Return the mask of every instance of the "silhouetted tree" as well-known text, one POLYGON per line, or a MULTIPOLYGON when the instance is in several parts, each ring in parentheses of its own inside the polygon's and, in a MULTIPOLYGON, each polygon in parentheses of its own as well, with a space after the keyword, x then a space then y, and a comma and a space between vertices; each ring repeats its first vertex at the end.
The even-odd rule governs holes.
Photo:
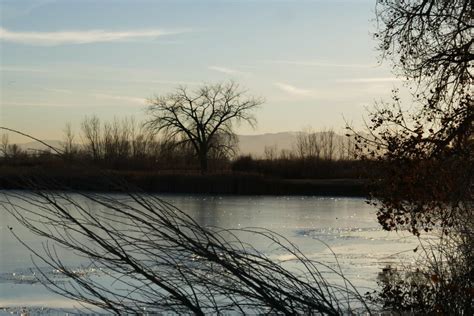
POLYGON ((331 129, 326 129, 328 130, 323 130, 320 134, 320 142, 321 154, 323 159, 331 161, 335 158, 335 149, 336 151, 335 142, 335 132, 331 129))
MULTIPOLYGON (((425 266, 434 277, 427 284, 435 290, 429 301, 430 310, 420 311, 460 314, 470 314, 474 308, 472 299, 474 238, 473 201, 473 105, 471 93, 472 83, 472 0, 443 1, 439 0, 378 0, 377 5, 377 15, 379 30, 375 37, 379 39, 383 57, 392 60, 396 74, 407 79, 413 93, 413 104, 404 107, 396 89, 393 96, 393 103, 379 103, 371 116, 368 135, 358 134, 358 147, 365 157, 378 158, 385 168, 383 176, 376 176, 373 204, 379 207, 378 220, 386 230, 408 229, 418 236, 424 232, 440 229, 442 235, 439 244, 425 252, 425 266)), ((402 295, 411 295, 403 291, 402 295)))
POLYGON ((10 144, 9 138, 8 134, 4 133, 2 135, 0 147, 0 152, 4 160, 7 160, 14 161, 20 158, 24 158, 27 156, 27 152, 23 150, 16 144, 10 144))
POLYGON ((304 128, 303 131, 297 134, 296 137, 295 147, 297 155, 302 159, 319 159, 321 154, 321 144, 319 135, 310 128, 304 128))
POLYGON ((244 91, 234 82, 223 84, 205 85, 190 93, 185 87, 180 87, 173 93, 151 99, 147 112, 150 117, 146 124, 151 129, 157 132, 162 131, 167 138, 176 139, 180 142, 190 143, 193 147, 199 160, 201 171, 205 172, 208 168, 208 156, 211 150, 230 150, 235 142, 233 127, 234 123, 246 122, 252 125, 256 122, 252 113, 264 100, 246 96, 244 91))
POLYGON ((100 160, 103 154, 103 150, 101 134, 102 127, 101 126, 100 119, 96 116, 92 116, 90 117, 86 117, 82 122, 81 126, 84 139, 84 146, 87 152, 89 152, 94 160, 96 161, 100 160))
POLYGON ((470 92, 472 81, 472 18, 472 6, 470 0, 444 1, 385 1, 378 1, 377 10, 381 29, 375 36, 380 39, 382 53, 395 61, 394 69, 415 85, 414 103, 410 111, 405 110, 395 90, 392 104, 380 103, 371 117, 370 131, 373 138, 365 137, 368 153, 390 162, 392 174, 379 186, 387 190, 381 193, 383 207, 379 214, 379 219, 386 229, 408 226, 417 234, 420 229, 428 229, 437 223, 447 227, 453 225, 455 220, 461 220, 466 211, 466 201, 472 200, 473 150, 473 104, 470 92))
POLYGON ((0 150, 2 154, 2 157, 6 158, 8 157, 9 145, 9 138, 8 134, 4 133, 2 135, 1 141, 0 150))
POLYGON ((77 155, 78 151, 77 145, 74 143, 75 139, 75 136, 70 123, 67 123, 63 131, 64 133, 63 140, 61 143, 62 150, 65 156, 69 159, 70 159, 76 155, 77 155))
POLYGON ((345 135, 345 137, 341 137, 339 138, 338 151, 338 158, 341 160, 352 160, 356 158, 355 143, 354 136, 349 134, 350 135, 345 135))

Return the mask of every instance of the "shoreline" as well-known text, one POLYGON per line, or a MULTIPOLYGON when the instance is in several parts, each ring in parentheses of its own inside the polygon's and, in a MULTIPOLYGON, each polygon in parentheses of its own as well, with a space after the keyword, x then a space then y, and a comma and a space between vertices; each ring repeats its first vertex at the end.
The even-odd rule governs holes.
POLYGON ((296 195, 307 196, 368 197, 369 190, 367 179, 354 179, 350 178, 338 179, 286 179, 267 177, 255 174, 223 173, 206 174, 142 172, 83 170, 53 170, 47 172, 43 170, 18 170, 14 173, 0 172, 0 190, 25 190, 37 188, 59 190, 111 192, 133 192, 193 194, 230 195, 250 195, 289 196, 296 195))

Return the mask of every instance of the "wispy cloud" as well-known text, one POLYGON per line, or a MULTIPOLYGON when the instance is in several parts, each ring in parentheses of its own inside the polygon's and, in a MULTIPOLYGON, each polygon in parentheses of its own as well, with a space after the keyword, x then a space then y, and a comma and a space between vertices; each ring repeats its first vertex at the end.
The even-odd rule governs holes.
POLYGON ((114 31, 96 30, 74 31, 40 32, 19 32, 11 31, 0 27, 0 40, 17 43, 33 45, 42 45, 47 46, 67 44, 84 44, 104 42, 114 42, 142 38, 157 38, 166 35, 182 33, 190 30, 183 30, 167 31, 159 29, 145 30, 114 31))
POLYGON ((203 82, 191 81, 183 81, 163 80, 135 80, 137 81, 132 81, 134 82, 153 83, 166 85, 185 86, 190 86, 201 85, 202 83, 203 82))
POLYGON ((101 93, 95 93, 91 96, 97 97, 95 98, 114 100, 129 103, 141 105, 145 105, 146 103, 146 99, 144 98, 133 97, 127 96, 114 95, 101 93))
POLYGON ((49 92, 58 93, 66 94, 70 94, 74 92, 71 90, 66 89, 50 88, 42 88, 45 90, 49 92))
POLYGON ((393 82, 398 82, 402 81, 402 79, 394 77, 373 77, 369 78, 354 78, 340 79, 335 81, 339 82, 358 83, 374 83, 393 82))
MULTIPOLYGON (((35 67, 12 65, 0 65, 0 72, 25 72, 42 74, 43 73, 52 73, 56 75, 60 75, 62 78, 67 77, 80 78, 84 79, 83 73, 86 72, 89 79, 91 72, 100 73, 100 80, 119 82, 140 83, 165 85, 180 86, 194 86, 203 84, 204 82, 184 80, 167 80, 153 79, 157 71, 155 70, 136 68, 124 68, 110 67, 82 64, 67 64, 61 65, 55 64, 39 68, 35 67), (137 78, 151 78, 149 79, 135 79, 137 78)), ((52 91, 55 89, 44 88, 52 91)))
POLYGON ((24 72, 43 73, 50 72, 50 70, 39 68, 34 68, 18 66, 0 66, 0 72, 24 72))
MULTIPOLYGON (((82 95, 90 98, 112 100, 120 102, 121 105, 146 105, 146 98, 141 98, 128 96, 116 95, 101 93, 86 93, 82 95)), ((31 106, 48 107, 79 107, 83 105, 82 103, 73 104, 69 103, 61 103, 39 102, 19 102, 4 100, 0 100, 0 106, 31 107, 31 106)), ((69 90, 61 89, 45 88, 45 90, 63 93, 74 93, 69 90)), ((107 106, 110 104, 98 104, 107 106)))
POLYGON ((234 69, 226 67, 218 66, 209 66, 208 68, 215 71, 230 75, 245 75, 249 73, 244 72, 234 69))
POLYGON ((337 63, 325 61, 302 61, 280 60, 266 60, 265 63, 280 64, 300 66, 313 67, 327 67, 350 68, 373 68, 377 66, 373 64, 343 63, 337 63))
POLYGON ((4 106, 25 107, 70 107, 75 106, 75 105, 63 103, 35 102, 18 102, 0 101, 0 106, 4 106))
POLYGON ((298 96, 309 96, 313 94, 313 91, 305 89, 302 89, 286 83, 282 83, 278 82, 273 84, 278 87, 281 90, 287 93, 298 96))

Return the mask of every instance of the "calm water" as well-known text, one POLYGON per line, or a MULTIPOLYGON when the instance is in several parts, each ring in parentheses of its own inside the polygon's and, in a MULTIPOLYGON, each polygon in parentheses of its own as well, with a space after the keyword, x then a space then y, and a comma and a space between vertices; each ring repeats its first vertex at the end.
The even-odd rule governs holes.
MULTIPOLYGON (((383 232, 376 221, 375 209, 365 203, 364 199, 354 198, 305 197, 217 196, 160 195, 161 198, 174 204, 191 216, 202 225, 229 228, 261 227, 270 229, 283 235, 293 242, 310 258, 333 264, 335 260, 331 250, 335 253, 345 275, 363 292, 376 287, 376 277, 380 270, 388 264, 410 261, 412 252, 418 242, 408 234, 383 232), (330 246, 330 251, 321 241, 330 246)), ((35 306, 42 308, 78 306, 73 302, 49 292, 39 284, 31 284, 27 282, 31 274, 30 269, 34 266, 29 252, 13 236, 7 226, 12 226, 15 232, 27 243, 34 248, 41 247, 42 241, 21 226, 4 210, 0 208, 0 308, 11 306, 35 306), (19 275, 25 278, 25 283, 19 282, 19 275)), ((67 253, 61 253, 67 263, 79 265, 78 259, 67 253)), ((38 266, 45 266, 41 262, 37 262, 38 266)))

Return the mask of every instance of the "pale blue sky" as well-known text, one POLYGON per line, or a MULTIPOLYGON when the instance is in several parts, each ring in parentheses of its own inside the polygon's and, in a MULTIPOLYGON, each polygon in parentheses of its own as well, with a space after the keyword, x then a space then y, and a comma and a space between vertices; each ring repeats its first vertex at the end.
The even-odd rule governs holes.
POLYGON ((145 99, 160 94, 170 92, 180 83, 191 88, 195 85, 233 79, 248 89, 250 94, 264 97, 267 101, 256 113, 258 124, 255 130, 243 125, 236 132, 244 134, 301 130, 305 125, 318 129, 326 127, 342 128, 345 118, 359 124, 367 106, 390 95, 390 90, 399 83, 393 78, 388 65, 377 65, 376 43, 373 39, 375 1, 356 0, 350 1, 223 1, 67 0, 0 0, 1 16, 0 42, 1 108, 0 124, 46 139, 60 139, 65 122, 70 122, 77 130, 84 115, 96 114, 103 119, 132 115, 139 119, 144 117, 145 99))

